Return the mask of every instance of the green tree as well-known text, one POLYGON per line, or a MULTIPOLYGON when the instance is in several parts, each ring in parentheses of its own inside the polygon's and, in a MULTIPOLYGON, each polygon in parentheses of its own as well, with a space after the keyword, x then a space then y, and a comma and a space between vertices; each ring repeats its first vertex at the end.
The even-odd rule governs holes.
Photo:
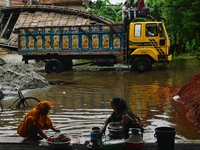
POLYGON ((166 18, 167 22, 167 26, 170 38, 171 38, 171 43, 175 48, 175 53, 180 54, 188 52, 197 52, 198 48, 200 45, 200 40, 199 36, 200 30, 200 19, 198 16, 200 15, 200 11, 198 11, 200 5, 199 0, 195 0, 192 2, 188 0, 175 0, 177 1, 171 0, 166 0, 165 11, 164 11, 166 18), (191 51, 191 49, 193 50, 195 51, 191 51))

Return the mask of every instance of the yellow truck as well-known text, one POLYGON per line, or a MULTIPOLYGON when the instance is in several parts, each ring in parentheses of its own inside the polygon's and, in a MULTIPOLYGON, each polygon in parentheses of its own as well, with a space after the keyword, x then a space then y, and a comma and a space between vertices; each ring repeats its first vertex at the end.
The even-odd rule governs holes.
POLYGON ((154 63, 165 63, 172 60, 172 56, 170 53, 170 41, 165 26, 163 22, 132 22, 126 27, 122 24, 102 25, 98 24, 79 26, 60 26, 38 27, 22 27, 18 29, 18 53, 23 56, 23 59, 27 64, 30 59, 40 60, 45 62, 45 69, 46 73, 53 74, 72 69, 74 59, 89 59, 94 65, 105 66, 113 66, 118 63, 123 63, 131 66, 131 71, 145 72, 151 70, 154 63))

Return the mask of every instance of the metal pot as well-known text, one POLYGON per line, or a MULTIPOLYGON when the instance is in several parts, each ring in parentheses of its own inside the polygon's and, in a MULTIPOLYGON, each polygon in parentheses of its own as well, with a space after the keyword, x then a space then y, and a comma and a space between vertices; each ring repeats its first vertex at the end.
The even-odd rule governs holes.
POLYGON ((109 132, 108 137, 109 135, 110 139, 123 139, 125 135, 124 131, 125 131, 123 126, 110 126, 109 124, 108 128, 109 132))
POLYGON ((130 128, 129 131, 129 135, 138 135, 142 136, 142 132, 140 128, 130 128))
POLYGON ((137 128, 130 128, 129 131, 129 140, 132 142, 141 142, 143 139, 143 133, 142 135, 141 129, 137 128))

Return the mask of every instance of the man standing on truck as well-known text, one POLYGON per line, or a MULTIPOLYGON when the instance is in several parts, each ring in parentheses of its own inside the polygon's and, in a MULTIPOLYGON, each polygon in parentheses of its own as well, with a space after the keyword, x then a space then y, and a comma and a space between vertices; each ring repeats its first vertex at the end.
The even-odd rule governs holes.
MULTIPOLYGON (((125 33, 127 30, 127 26, 129 18, 128 14, 129 10, 130 11, 128 7, 128 3, 129 2, 125 1, 123 6, 122 7, 122 19, 124 31, 125 33)), ((131 13, 129 13, 129 14, 130 14, 131 13)))
POLYGON ((136 10, 134 2, 134 0, 131 0, 128 5, 128 6, 130 10, 129 12, 130 20, 132 20, 136 18, 136 10))
POLYGON ((129 2, 125 1, 123 6, 122 7, 122 19, 123 23, 127 18, 128 20, 128 14, 129 8, 128 7, 128 3, 129 2))

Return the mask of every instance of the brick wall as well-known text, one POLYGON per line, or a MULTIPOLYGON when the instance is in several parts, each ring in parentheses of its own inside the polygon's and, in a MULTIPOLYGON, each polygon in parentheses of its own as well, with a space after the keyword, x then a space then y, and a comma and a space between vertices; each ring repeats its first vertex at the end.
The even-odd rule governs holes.
MULTIPOLYGON (((84 6, 87 0, 36 0, 38 1, 37 4, 42 4, 40 5, 45 4, 52 4, 56 5, 56 4, 60 5, 58 4, 63 4, 67 6, 84 6)), ((6 5, 6 1, 7 1, 7 3, 10 1, 10 6, 23 5, 25 4, 21 1, 23 0, 5 0, 0 0, 0 7, 5 7, 6 5)), ((28 3, 27 4, 31 4, 30 2, 32 1, 30 0, 28 0, 28 3)))

